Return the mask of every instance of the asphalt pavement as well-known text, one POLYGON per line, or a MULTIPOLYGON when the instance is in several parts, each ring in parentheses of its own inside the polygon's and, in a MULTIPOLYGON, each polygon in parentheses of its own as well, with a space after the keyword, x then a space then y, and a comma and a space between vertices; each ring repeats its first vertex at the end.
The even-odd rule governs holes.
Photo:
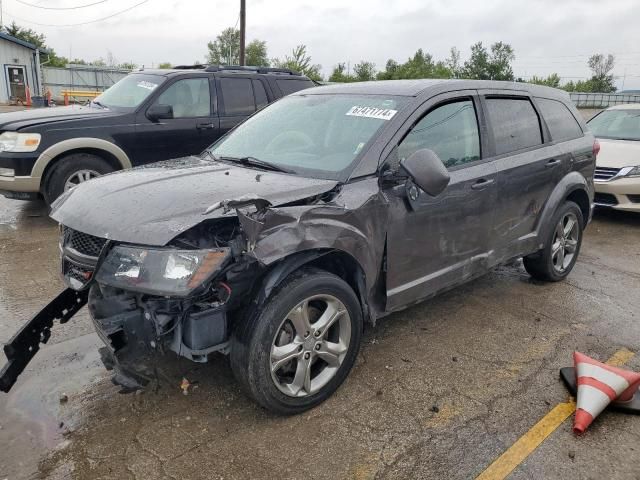
MULTIPOLYGON (((532 282, 519 262, 497 269, 482 278, 405 311, 393 315, 366 329, 362 351, 347 381, 331 399, 312 411, 293 417, 279 417, 262 410, 242 394, 224 357, 203 366, 167 358, 168 381, 137 395, 120 395, 97 359, 98 340, 84 311, 54 333, 9 395, 0 394, 0 479, 54 478, 103 479, 234 478, 395 479, 466 479, 478 476, 516 442, 529 442, 528 431, 558 405, 570 399, 558 376, 560 367, 572 365, 572 352, 576 349, 603 361, 624 351, 626 366, 640 371, 640 215, 598 212, 586 232, 579 261, 567 281, 554 284, 532 282), (179 385, 183 375, 198 386, 183 396, 179 385)), ((63 288, 58 271, 58 229, 42 204, 0 199, 0 343, 7 341, 25 320, 63 288)), ((561 421, 544 442, 514 463, 510 479, 640 479, 640 417, 605 411, 581 438, 571 433, 571 420, 561 421)))

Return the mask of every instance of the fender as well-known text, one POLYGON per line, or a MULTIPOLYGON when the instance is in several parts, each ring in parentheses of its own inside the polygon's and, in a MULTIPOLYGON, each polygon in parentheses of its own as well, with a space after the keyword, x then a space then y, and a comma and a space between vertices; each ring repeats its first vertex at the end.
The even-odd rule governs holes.
MULTIPOLYGON (((574 191, 581 190, 590 198, 589 191, 590 191, 588 183, 584 176, 578 172, 572 171, 565 176, 556 186, 550 195, 543 209, 538 218, 536 227, 539 249, 543 247, 539 244, 545 240, 555 226, 551 224, 551 219, 558 208, 574 191)), ((585 222, 589 220, 587 215, 585 222)))
POLYGON ((128 156, 120 147, 113 143, 103 139, 91 137, 81 137, 64 140, 49 147, 40 154, 31 172, 31 176, 37 178, 41 178, 47 166, 52 160, 60 155, 72 150, 83 149, 87 148, 105 151, 113 155, 123 169, 131 168, 132 164, 128 156))

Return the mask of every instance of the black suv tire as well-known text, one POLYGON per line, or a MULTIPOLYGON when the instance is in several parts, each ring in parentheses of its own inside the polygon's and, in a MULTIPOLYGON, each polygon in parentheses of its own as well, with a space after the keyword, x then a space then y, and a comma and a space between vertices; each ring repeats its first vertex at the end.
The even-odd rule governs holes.
POLYGON ((551 229, 543 249, 522 259, 526 270, 534 279, 553 282, 560 281, 567 277, 576 263, 581 247, 584 225, 584 220, 582 212, 578 205, 571 201, 566 201, 558 209, 551 219, 551 229), (574 226, 570 226, 568 222, 575 222, 574 226))
POLYGON ((361 306, 353 290, 345 281, 333 274, 323 270, 307 268, 293 273, 266 302, 263 307, 248 313, 232 334, 230 359, 233 373, 246 392, 265 408, 279 414, 289 415, 300 413, 316 406, 325 400, 341 385, 355 362, 361 342, 363 323, 361 306), (308 332, 298 331, 291 318, 296 318, 303 308, 309 313, 318 308, 315 321, 307 322, 308 332), (343 352, 332 365, 323 359, 330 349, 329 345, 341 345, 343 352), (323 322, 324 315, 338 317, 323 331, 315 326, 323 322), (331 299, 332 308, 339 304, 338 310, 329 310, 330 303, 326 303, 327 310, 321 311, 323 299, 331 299), (296 389, 296 378, 305 378, 304 388, 296 389), (348 345, 344 346, 344 332, 348 332, 348 345), (274 357, 276 351, 284 353, 274 357), (308 385, 306 374, 300 371, 308 372, 308 385))
POLYGON ((87 153, 73 153, 64 157, 57 162, 46 176, 42 191, 45 200, 48 206, 64 192, 66 184, 72 177, 80 172, 91 172, 91 176, 98 176, 114 171, 113 167, 105 160, 99 156, 87 153))

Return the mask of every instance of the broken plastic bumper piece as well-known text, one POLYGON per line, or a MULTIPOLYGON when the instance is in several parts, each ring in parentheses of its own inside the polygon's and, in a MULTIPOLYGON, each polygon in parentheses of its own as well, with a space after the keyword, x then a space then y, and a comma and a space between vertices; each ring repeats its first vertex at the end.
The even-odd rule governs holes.
POLYGON ((77 291, 69 288, 63 291, 23 326, 4 346, 4 352, 8 361, 0 372, 0 391, 9 392, 19 376, 25 369, 40 347, 41 343, 47 343, 50 337, 52 328, 56 320, 63 324, 73 317, 87 302, 88 291, 77 291))

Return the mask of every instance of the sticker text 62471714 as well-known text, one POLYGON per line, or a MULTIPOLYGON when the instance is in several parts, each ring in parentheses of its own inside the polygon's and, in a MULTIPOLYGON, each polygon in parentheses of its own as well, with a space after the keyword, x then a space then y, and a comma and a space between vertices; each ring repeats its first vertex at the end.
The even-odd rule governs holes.
POLYGON ((354 116, 372 118, 384 120, 390 120, 397 112, 397 110, 389 109, 385 109, 372 107, 358 106, 354 106, 344 115, 350 116, 354 116))

